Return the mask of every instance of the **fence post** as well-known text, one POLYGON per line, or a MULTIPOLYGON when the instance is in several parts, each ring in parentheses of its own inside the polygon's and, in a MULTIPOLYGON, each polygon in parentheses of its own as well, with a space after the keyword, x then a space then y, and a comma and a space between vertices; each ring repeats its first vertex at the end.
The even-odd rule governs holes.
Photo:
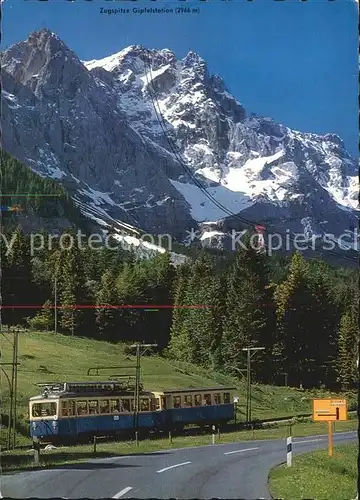
POLYGON ((93 440, 93 444, 94 448, 93 450, 94 454, 96 454, 97 448, 97 437, 98 436, 94 435, 93 440))
POLYGON ((34 436, 33 439, 34 458, 34 463, 38 465, 40 460, 40 444, 38 438, 39 437, 34 436))
POLYGON ((217 428, 218 432, 218 441, 220 441, 220 423, 218 426, 218 430, 217 428))
POLYGON ((287 466, 290 467, 292 466, 292 426, 290 423, 289 430, 289 437, 287 437, 287 466))

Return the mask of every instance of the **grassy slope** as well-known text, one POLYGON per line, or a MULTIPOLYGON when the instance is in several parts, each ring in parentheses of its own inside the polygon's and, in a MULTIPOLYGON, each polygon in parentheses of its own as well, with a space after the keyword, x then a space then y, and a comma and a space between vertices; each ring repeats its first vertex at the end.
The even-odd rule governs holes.
MULTIPOLYGON (((134 370, 126 370, 126 366, 134 366, 136 357, 124 355, 124 346, 120 344, 115 345, 104 342, 50 333, 24 333, 19 335, 18 402, 18 414, 21 420, 26 419, 28 398, 39 393, 36 383, 42 382, 61 381, 105 380, 111 375, 125 372, 133 374, 134 370), (87 369, 96 366, 120 366, 125 368, 106 371, 99 377, 87 377, 87 369)), ((240 420, 243 415, 246 402, 246 391, 245 384, 220 374, 194 366, 167 360, 158 356, 143 356, 141 365, 142 381, 147 389, 211 387, 218 385, 236 385, 240 399, 240 420)), ((322 391, 303 391, 292 388, 253 385, 253 418, 272 418, 311 412, 311 398, 316 397, 327 397, 329 393, 322 391)), ((2 362, 12 362, 12 349, 9 339, 1 338, 2 362)), ((8 393, 6 379, 2 377, 3 403, 4 413, 8 411, 8 393)))
POLYGON ((333 456, 329 458, 327 450, 323 450, 303 455, 294 459, 293 467, 289 468, 283 465, 274 469, 270 475, 270 488, 273 498, 286 498, 295 500, 305 498, 311 498, 316 500, 325 499, 342 500, 355 498, 356 494, 357 468, 357 463, 358 445, 335 446, 333 456))

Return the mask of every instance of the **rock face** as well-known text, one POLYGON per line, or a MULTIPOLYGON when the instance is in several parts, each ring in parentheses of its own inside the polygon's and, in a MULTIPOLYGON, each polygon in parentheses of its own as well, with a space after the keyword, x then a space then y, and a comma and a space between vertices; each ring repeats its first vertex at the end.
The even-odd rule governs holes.
POLYGON ((203 242, 208 240, 209 226, 203 223, 212 222, 212 233, 219 232, 215 245, 221 245, 224 233, 247 226, 249 221, 260 222, 273 231, 303 233, 308 236, 327 233, 338 235, 357 227, 358 185, 358 165, 345 149, 340 138, 332 134, 322 136, 294 131, 269 119, 246 113, 242 105, 229 92, 220 76, 210 75, 205 60, 191 51, 181 61, 169 50, 149 50, 140 46, 131 46, 105 59, 83 62, 55 34, 43 29, 2 53, 3 148, 42 175, 58 179, 72 194, 85 215, 99 220, 118 221, 141 228, 150 233, 167 233, 184 242, 190 229, 198 231, 203 242))

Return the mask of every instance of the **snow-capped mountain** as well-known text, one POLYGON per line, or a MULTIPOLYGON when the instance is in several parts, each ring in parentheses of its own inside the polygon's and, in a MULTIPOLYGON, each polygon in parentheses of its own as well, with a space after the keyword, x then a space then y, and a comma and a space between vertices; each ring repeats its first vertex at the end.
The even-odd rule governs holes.
POLYGON ((261 222, 277 232, 287 230, 308 235, 330 233, 337 235, 357 228, 358 186, 358 164, 346 151, 340 138, 332 133, 323 136, 295 131, 266 118, 247 113, 219 76, 210 74, 206 62, 197 54, 190 52, 181 61, 169 50, 152 50, 139 46, 131 46, 102 60, 82 61, 54 34, 45 29, 30 35, 28 39, 11 47, 2 54, 3 148, 41 174, 58 179, 71 191, 84 213, 101 221, 109 218, 139 227, 148 232, 167 232, 184 241, 190 228, 201 229, 203 242, 211 234, 242 228, 244 220, 261 222))

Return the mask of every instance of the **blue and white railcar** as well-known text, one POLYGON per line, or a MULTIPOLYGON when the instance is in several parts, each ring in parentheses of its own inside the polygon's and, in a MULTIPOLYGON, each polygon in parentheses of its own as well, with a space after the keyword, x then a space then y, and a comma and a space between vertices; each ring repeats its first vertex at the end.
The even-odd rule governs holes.
POLYGON ((165 420, 168 427, 176 428, 180 429, 189 424, 204 426, 224 424, 235 419, 235 409, 232 395, 235 388, 217 387, 218 388, 185 389, 175 389, 163 391, 162 393, 154 393, 157 408, 166 412, 165 420))
POLYGON ((31 398, 29 410, 30 416, 30 435, 44 441, 50 442, 71 440, 99 435, 118 435, 131 433, 136 428, 140 430, 148 430, 163 427, 163 415, 153 410, 153 396, 151 392, 141 392, 139 399, 140 406, 137 418, 135 416, 134 392, 127 391, 119 384, 112 382, 97 382, 95 383, 69 383, 46 385, 42 395, 31 398))
POLYGON ((31 398, 29 403, 30 425, 30 435, 46 442, 64 442, 90 438, 94 436, 132 435, 136 429, 141 432, 179 430, 188 425, 206 426, 224 424, 234 419, 235 411, 232 395, 233 388, 222 387, 181 390, 177 389, 160 392, 141 391, 139 395, 139 408, 136 412, 134 391, 118 382, 79 382, 55 384, 40 384, 43 389, 42 394, 31 398))

